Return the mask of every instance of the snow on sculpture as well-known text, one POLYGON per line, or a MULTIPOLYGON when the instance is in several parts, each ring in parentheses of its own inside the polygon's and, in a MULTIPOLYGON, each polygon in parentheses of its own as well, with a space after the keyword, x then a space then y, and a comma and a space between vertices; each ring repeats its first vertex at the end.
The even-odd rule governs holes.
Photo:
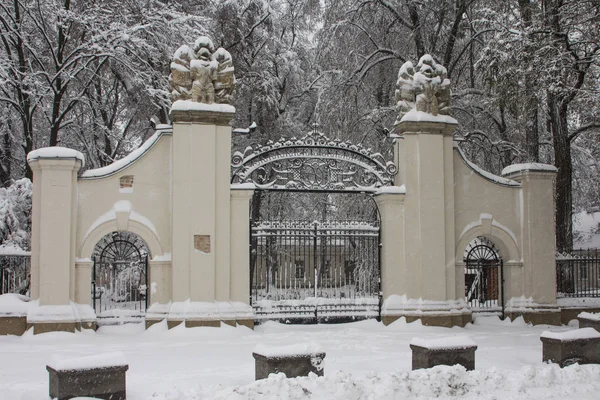
POLYGON ((183 45, 175 52, 170 67, 172 72, 169 77, 171 102, 179 100, 190 100, 194 102, 209 104, 215 103, 224 104, 231 104, 232 96, 236 84, 231 54, 221 47, 215 51, 212 40, 205 36, 201 36, 194 43, 193 50, 187 45, 183 45))
POLYGON ((414 110, 427 113, 434 116, 441 115, 449 115, 450 107, 450 81, 447 77, 447 72, 446 68, 436 62, 430 55, 426 54, 419 59, 416 69, 411 61, 405 62, 400 68, 396 85, 395 98, 397 109, 399 114, 397 124, 409 111, 414 110))

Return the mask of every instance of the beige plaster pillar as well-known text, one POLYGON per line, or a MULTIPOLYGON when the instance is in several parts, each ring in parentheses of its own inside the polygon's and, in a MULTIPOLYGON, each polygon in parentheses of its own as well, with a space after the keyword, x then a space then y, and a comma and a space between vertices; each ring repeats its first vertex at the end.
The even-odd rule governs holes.
POLYGON ((254 190, 254 184, 248 185, 236 185, 232 186, 231 195, 231 253, 230 257, 231 265, 230 271, 231 279, 230 285, 231 301, 242 302, 248 304, 250 296, 250 287, 249 272, 250 258, 249 254, 250 244, 250 203, 254 190))
POLYGON ((81 304, 92 304, 91 293, 91 289, 92 287, 91 282, 93 263, 92 261, 76 261, 75 268, 75 302, 81 304))
POLYGON ((172 300, 171 261, 157 261, 149 260, 149 277, 148 281, 149 289, 149 296, 148 305, 155 303, 165 304, 172 300))
POLYGON ((454 187, 452 134, 456 127, 454 123, 424 121, 403 121, 398 124, 397 128, 403 135, 405 182, 406 189, 405 212, 406 240, 406 264, 409 271, 409 284, 406 295, 410 298, 416 299, 420 298, 436 301, 455 300, 454 231, 454 187))
POLYGON ((445 326, 464 325, 471 320, 471 312, 467 309, 463 297, 457 292, 454 237, 455 221, 453 139, 452 134, 456 127, 455 121, 448 117, 430 117, 424 120, 402 120, 395 128, 404 137, 395 150, 399 156, 400 181, 405 188, 404 203, 401 207, 383 199, 378 200, 382 217, 382 238, 384 242, 382 250, 382 281, 384 300, 382 311, 382 321, 387 324, 403 316, 409 321, 420 319, 423 324, 445 326), (388 245, 386 237, 390 228, 399 242, 391 244, 396 248, 385 250, 388 245), (391 209, 402 210, 402 217, 395 216, 391 209), (386 227, 397 224, 401 226, 386 227))
POLYGON ((36 150, 28 154, 28 162, 33 172, 32 217, 32 257, 31 280, 31 299, 38 302, 35 307, 31 307, 28 316, 28 324, 34 327, 34 333, 57 330, 73 331, 81 325, 71 306, 71 301, 75 300, 75 284, 76 280, 75 261, 75 239, 77 200, 77 173, 83 163, 83 155, 75 150, 57 147, 36 150))
POLYGON ((171 117, 173 124, 172 167, 172 287, 173 301, 222 301, 229 300, 230 292, 230 171, 231 129, 228 125, 234 114, 234 107, 217 105, 204 105, 206 109, 172 110, 171 117))
POLYGON ((536 323, 539 318, 543 323, 560 324, 560 312, 556 305, 556 254, 554 208, 554 180, 557 172, 554 167, 542 164, 517 164, 506 168, 503 172, 503 176, 521 183, 522 187, 521 204, 522 219, 521 223, 522 235, 522 254, 523 264, 521 274, 520 296, 524 296, 525 301, 515 298, 520 295, 512 289, 507 304, 508 315, 512 308, 532 308, 531 312, 540 315, 534 316, 526 316, 526 320, 536 323))
POLYGON ((381 251, 380 255, 381 271, 381 285, 382 295, 385 300, 391 295, 402 295, 407 292, 409 283, 409 272, 405 263, 405 252, 404 207, 405 193, 378 193, 375 198, 381 218, 381 251))

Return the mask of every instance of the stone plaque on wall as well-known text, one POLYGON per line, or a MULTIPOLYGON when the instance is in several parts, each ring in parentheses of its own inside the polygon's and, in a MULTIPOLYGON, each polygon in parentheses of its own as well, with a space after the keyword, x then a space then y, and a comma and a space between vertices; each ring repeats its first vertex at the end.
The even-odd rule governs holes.
POLYGON ((134 180, 134 176, 132 175, 125 175, 120 178, 120 187, 121 189, 128 188, 132 188, 133 186, 134 180))
POLYGON ((210 235, 194 235, 194 249, 207 254, 210 254, 211 249, 210 240, 210 235))

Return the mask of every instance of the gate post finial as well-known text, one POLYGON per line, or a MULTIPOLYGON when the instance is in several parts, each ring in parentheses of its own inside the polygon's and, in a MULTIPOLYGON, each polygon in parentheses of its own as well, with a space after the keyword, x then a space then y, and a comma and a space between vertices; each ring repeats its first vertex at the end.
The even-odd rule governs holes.
POLYGON ((205 36, 200 36, 195 42, 193 46, 183 45, 177 49, 173 56, 170 67, 171 73, 169 77, 170 91, 170 97, 173 102, 170 115, 173 122, 194 123, 213 123, 219 125, 227 125, 235 113, 235 108, 231 105, 236 84, 231 54, 226 50, 222 48, 215 49, 211 39, 205 36))

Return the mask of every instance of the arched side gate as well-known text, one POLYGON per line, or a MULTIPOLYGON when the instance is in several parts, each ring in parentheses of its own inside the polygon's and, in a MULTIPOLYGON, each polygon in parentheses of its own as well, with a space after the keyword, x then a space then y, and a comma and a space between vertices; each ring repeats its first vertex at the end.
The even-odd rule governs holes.
POLYGON ((92 296, 94 310, 98 318, 99 323, 109 322, 114 319, 118 320, 143 318, 147 307, 148 281, 148 261, 149 251, 145 242, 136 234, 123 231, 116 231, 104 236, 96 245, 92 257, 93 261, 92 280, 92 296))
POLYGON ((380 284, 380 222, 377 207, 371 195, 381 186, 392 185, 397 170, 394 164, 386 161, 380 154, 350 143, 330 139, 314 130, 301 139, 285 139, 247 148, 244 153, 236 152, 232 158, 232 183, 254 183, 258 189, 253 200, 250 225, 250 264, 251 300, 256 320, 271 319, 293 322, 336 321, 379 317, 381 301, 380 284), (281 196, 269 198, 266 194, 276 194, 281 196))
POLYGON ((481 236, 476 238, 469 244, 465 250, 464 260, 465 264, 465 294, 466 300, 473 312, 480 312, 500 314, 504 317, 503 263, 498 251, 492 242, 485 237, 481 236))

